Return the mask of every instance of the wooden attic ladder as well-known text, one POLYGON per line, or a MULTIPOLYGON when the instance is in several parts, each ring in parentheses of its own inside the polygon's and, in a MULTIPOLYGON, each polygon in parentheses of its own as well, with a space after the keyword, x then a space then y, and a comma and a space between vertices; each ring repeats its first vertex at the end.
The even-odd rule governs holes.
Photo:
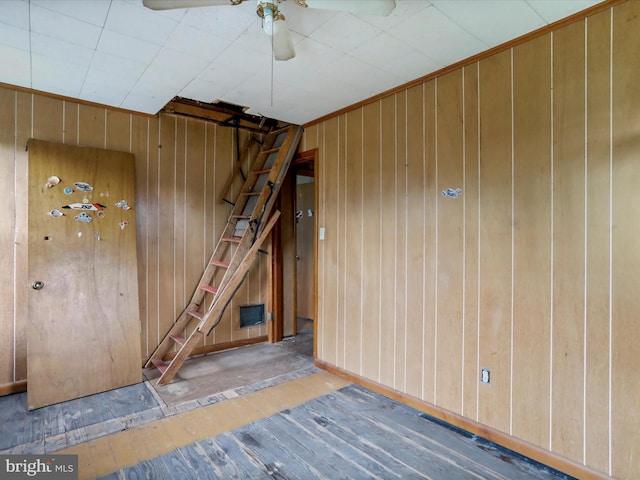
MULTIPOLYGON (((259 251, 260 246, 267 237, 278 219, 280 212, 271 213, 282 182, 297 148, 302 132, 302 126, 290 126, 268 134, 248 173, 244 184, 235 202, 226 201, 234 205, 224 230, 190 302, 145 364, 145 368, 155 366, 161 373, 157 383, 166 384, 171 381, 195 347, 203 345, 205 337, 217 326, 227 306, 244 279, 259 251), (170 361, 164 359, 176 345, 179 349, 170 361), (197 325, 189 335, 185 335, 189 326, 197 321, 197 325)), ((249 156, 255 140, 252 136, 244 154, 249 156)))

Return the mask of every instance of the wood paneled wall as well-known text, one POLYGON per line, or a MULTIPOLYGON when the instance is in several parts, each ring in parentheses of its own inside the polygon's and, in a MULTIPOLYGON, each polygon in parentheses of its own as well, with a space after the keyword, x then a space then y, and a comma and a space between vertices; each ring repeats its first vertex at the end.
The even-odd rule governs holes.
POLYGON ((325 239, 318 242, 318 357, 322 362, 423 400, 617 478, 639 478, 640 463, 640 376, 638 339, 640 332, 640 95, 640 20, 640 2, 629 1, 370 103, 307 127, 301 149, 318 148, 318 227, 325 227, 325 239), (490 368, 491 383, 480 383, 480 369, 490 368), (442 195, 447 188, 463 190, 457 198, 442 195))
MULTIPOLYGON (((163 114, 153 118, 0 87, 0 198, 4 211, 0 218, 0 247, 2 254, 0 309, 0 384, 10 390, 10 384, 26 380, 26 347, 27 289, 30 284, 27 268, 27 189, 28 155, 25 149, 27 139, 32 138, 73 145, 96 147, 134 153, 136 160, 136 217, 142 353, 145 359, 152 352, 191 297, 229 215, 229 205, 218 203, 220 191, 229 180, 236 157, 236 130, 209 123, 163 114)), ((264 336, 267 332, 267 325, 239 329, 239 305, 265 303, 269 312, 268 280, 270 257, 262 254, 225 314, 226 318, 205 341, 205 346, 264 336)), ((240 130, 240 148, 244 146, 249 135, 240 130)))

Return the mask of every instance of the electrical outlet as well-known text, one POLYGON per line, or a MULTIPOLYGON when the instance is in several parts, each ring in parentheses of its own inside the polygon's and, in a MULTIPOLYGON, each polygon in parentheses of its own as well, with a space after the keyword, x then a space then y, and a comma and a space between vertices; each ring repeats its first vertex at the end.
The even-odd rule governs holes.
POLYGON ((481 373, 481 379, 482 383, 486 384, 490 384, 490 370, 487 368, 482 368, 481 373))
POLYGON ((325 238, 325 227, 320 227, 319 230, 319 240, 324 240, 325 238))

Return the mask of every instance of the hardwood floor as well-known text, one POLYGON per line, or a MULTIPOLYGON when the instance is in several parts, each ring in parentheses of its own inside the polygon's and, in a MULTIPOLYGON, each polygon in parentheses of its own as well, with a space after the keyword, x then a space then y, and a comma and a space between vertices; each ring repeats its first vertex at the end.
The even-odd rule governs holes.
POLYGON ((455 430, 411 408, 314 367, 310 354, 312 346, 311 329, 277 345, 256 345, 197 359, 184 367, 171 392, 163 392, 148 381, 135 386, 28 412, 19 394, 0 398, 0 438, 3 442, 0 453, 57 453, 78 454, 80 479, 330 479, 535 479, 570 478, 479 438, 455 430))

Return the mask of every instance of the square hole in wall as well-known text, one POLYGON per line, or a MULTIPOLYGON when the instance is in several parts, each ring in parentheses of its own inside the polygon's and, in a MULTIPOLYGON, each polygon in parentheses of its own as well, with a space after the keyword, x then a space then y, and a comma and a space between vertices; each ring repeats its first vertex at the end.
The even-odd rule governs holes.
POLYGON ((264 324, 264 304, 258 304, 254 305, 250 305, 240 306, 240 327, 248 327, 257 325, 264 324))

